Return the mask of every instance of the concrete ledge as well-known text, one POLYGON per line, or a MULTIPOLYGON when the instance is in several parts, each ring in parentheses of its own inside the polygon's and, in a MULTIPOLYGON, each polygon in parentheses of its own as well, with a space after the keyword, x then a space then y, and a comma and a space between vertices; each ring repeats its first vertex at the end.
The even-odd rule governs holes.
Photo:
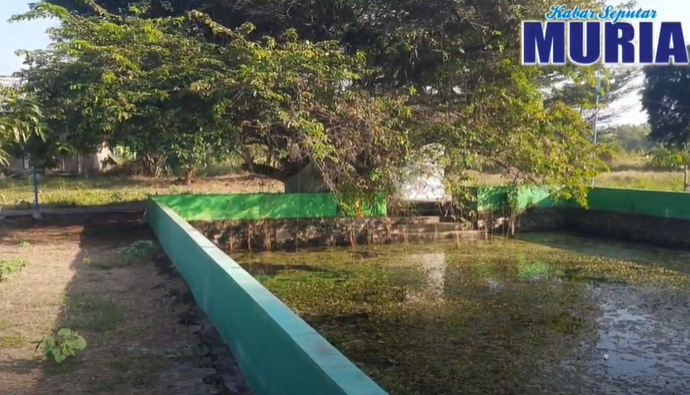
POLYGON ((321 336, 245 271, 234 261, 172 210, 151 199, 148 210, 148 221, 166 252, 188 284, 197 302, 232 351, 242 372, 255 395, 386 395, 383 390, 321 336))

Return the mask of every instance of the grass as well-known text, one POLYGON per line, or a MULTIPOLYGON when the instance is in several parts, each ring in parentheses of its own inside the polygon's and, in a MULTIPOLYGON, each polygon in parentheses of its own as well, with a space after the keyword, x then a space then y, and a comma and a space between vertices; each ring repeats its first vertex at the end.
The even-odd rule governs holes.
POLYGON ((0 349, 13 348, 19 348, 26 345, 29 341, 23 335, 19 334, 8 334, 6 335, 0 335, 0 349))
POLYGON ((83 294, 71 295, 65 298, 65 315, 63 319, 63 326, 76 331, 106 332, 116 329, 124 318, 124 314, 122 310, 114 300, 110 300, 97 295, 83 294))
MULTIPOLYGON (((166 178, 158 179, 139 177, 113 177, 107 176, 87 178, 75 177, 44 176, 39 181, 39 203, 43 206, 62 207, 97 206, 138 202, 145 200, 152 195, 172 195, 192 193, 231 193, 276 192, 281 190, 282 186, 277 182, 243 174, 200 178, 190 187, 179 185, 175 179, 166 178)), ((4 209, 29 209, 33 206, 34 196, 32 179, 14 177, 0 180, 0 193, 6 201, 4 209)))
POLYGON ((0 281, 5 281, 9 279, 12 275, 23 268, 26 264, 24 260, 20 259, 12 259, 8 260, 0 260, 0 281))
POLYGON ((600 175, 595 181, 596 186, 604 187, 630 189, 639 189, 665 191, 683 191, 683 174, 680 172, 639 171, 620 171, 618 172, 611 172, 600 175))

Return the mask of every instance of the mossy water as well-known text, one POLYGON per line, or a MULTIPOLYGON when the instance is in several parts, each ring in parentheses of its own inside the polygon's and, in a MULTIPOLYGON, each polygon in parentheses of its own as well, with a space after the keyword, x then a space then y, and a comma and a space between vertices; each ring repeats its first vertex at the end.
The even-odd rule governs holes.
POLYGON ((559 235, 530 235, 527 241, 504 240, 461 245, 443 244, 331 249, 293 253, 233 253, 236 260, 392 395, 509 394, 682 394, 690 383, 689 313, 690 255, 686 253, 595 241, 559 235))

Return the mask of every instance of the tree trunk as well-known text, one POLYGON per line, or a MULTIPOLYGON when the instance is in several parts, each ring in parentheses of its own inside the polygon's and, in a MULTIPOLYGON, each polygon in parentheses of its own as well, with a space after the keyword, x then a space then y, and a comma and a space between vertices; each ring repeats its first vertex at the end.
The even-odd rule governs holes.
POLYGON ((310 164, 295 175, 283 181, 285 190, 283 191, 286 193, 309 193, 328 192, 328 188, 326 186, 320 173, 310 164))
POLYGON ((185 168, 184 181, 184 182, 187 187, 191 187, 193 182, 194 169, 191 169, 187 168, 186 170, 185 168))

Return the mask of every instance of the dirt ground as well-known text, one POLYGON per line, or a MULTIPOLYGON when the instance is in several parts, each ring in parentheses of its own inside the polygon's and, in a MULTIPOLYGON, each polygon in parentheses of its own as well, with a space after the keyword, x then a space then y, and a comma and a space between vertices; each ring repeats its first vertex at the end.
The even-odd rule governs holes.
POLYGON ((27 264, 0 284, 0 392, 7 395, 140 394, 195 395, 221 393, 216 385, 203 382, 216 372, 190 326, 180 325, 180 318, 191 306, 179 303, 174 296, 186 292, 186 285, 179 279, 164 278, 153 263, 153 254, 141 261, 122 256, 122 251, 137 240, 154 240, 150 230, 140 220, 138 213, 115 216, 47 218, 40 227, 28 219, 4 219, 0 226, 0 261, 20 259, 27 264), (43 337, 54 333, 62 326, 74 330, 85 339, 88 345, 77 357, 60 364, 45 359, 36 346, 43 337))

